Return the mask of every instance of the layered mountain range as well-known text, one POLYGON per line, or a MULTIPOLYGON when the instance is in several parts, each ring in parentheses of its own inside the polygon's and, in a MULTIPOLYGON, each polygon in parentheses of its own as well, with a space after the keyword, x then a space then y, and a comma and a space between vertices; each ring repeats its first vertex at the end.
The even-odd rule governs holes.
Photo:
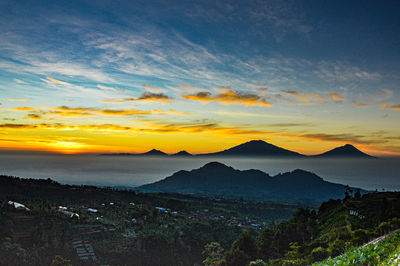
POLYGON ((351 144, 347 144, 317 155, 305 155, 279 147, 261 140, 253 140, 248 142, 247 142, 219 152, 201 154, 193 155, 186 151, 181 151, 174 154, 168 154, 159 150, 153 149, 144 153, 117 153, 101 154, 110 156, 117 155, 142 156, 154 156, 165 157, 169 156, 180 157, 190 157, 194 156, 199 157, 265 157, 273 158, 275 157, 286 158, 359 158, 375 158, 359 150, 351 144))

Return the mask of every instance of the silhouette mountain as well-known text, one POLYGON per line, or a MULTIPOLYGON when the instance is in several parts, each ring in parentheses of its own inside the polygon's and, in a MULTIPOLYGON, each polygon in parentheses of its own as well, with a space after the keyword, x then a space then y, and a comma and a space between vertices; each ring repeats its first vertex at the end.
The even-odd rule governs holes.
MULTIPOLYGON (((271 158, 275 157, 294 158, 362 158, 376 158, 374 157, 362 152, 352 145, 348 144, 331 150, 321 154, 308 156, 292 151, 279 147, 261 140, 252 140, 219 152, 193 155, 184 150, 177 153, 169 155, 175 157, 176 156, 190 156, 197 157, 202 156, 223 157, 221 156, 230 157, 267 157, 271 158)), ((118 153, 102 154, 100 155, 113 156, 119 155, 140 156, 169 156, 167 154, 159 150, 153 149, 145 153, 118 153)))
POLYGON ((100 156, 167 156, 169 155, 161 151, 156 149, 153 149, 149 151, 144 153, 112 153, 100 154, 100 156))
POLYGON ((143 155, 148 156, 148 155, 153 156, 165 156, 169 155, 161 151, 156 149, 153 149, 149 151, 141 154, 137 154, 139 155, 143 155))
POLYGON ((180 151, 174 154, 169 155, 171 156, 182 157, 189 157, 193 156, 193 155, 184 150, 182 151, 180 151))
POLYGON ((199 168, 189 171, 181 170, 166 178, 156 182, 138 187, 137 190, 145 192, 170 192, 186 194, 216 195, 236 198, 241 197, 248 199, 297 201, 299 200, 320 202, 332 198, 342 198, 346 190, 346 186, 325 181, 320 177, 313 173, 298 169, 293 171, 273 176, 259 170, 252 169, 243 171, 235 169, 218 162, 211 162, 199 168))
POLYGON ((350 144, 346 144, 346 145, 338 147, 335 148, 326 152, 315 156, 316 157, 336 158, 340 157, 347 158, 351 157, 352 158, 375 158, 363 152, 362 152, 352 145, 350 144))
POLYGON ((262 156, 269 157, 303 157, 304 155, 276 146, 261 140, 253 140, 233 147, 216 153, 200 154, 203 156, 257 156, 264 157, 262 156))

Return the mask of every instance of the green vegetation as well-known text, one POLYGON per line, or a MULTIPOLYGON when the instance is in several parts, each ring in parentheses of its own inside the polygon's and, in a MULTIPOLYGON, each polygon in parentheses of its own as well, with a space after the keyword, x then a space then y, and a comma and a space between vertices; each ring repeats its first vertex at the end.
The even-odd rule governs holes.
POLYGON ((157 194, 143 194, 132 191, 88 186, 76 186, 62 185, 51 180, 37 180, 0 176, 0 256, 2 265, 79 265, 84 263, 110 265, 213 265, 308 265, 332 257, 324 262, 337 260, 349 262, 356 259, 373 265, 375 261, 391 264, 397 257, 399 239, 397 235, 378 244, 359 249, 358 247, 379 236, 387 234, 400 227, 400 192, 373 193, 364 195, 347 190, 344 200, 329 200, 315 210, 299 205, 199 197, 187 195, 161 193, 157 194))
MULTIPOLYGON (((364 249, 360 250, 356 249, 361 245, 377 237, 388 233, 400 227, 400 193, 391 192, 366 194, 361 196, 359 192, 353 193, 348 191, 344 200, 330 200, 322 204, 318 210, 301 209, 293 215, 291 219, 282 222, 277 226, 264 229, 260 234, 243 233, 237 238, 229 250, 216 262, 211 265, 308 265, 314 262, 323 260, 329 257, 335 257, 349 250, 353 250, 346 254, 341 261, 346 265, 351 264, 354 258, 362 257, 364 249), (349 262, 343 262, 347 257, 349 262)), ((387 242, 390 247, 382 245, 382 250, 369 247, 365 249, 368 259, 382 262, 398 249, 399 243, 398 238, 394 236, 393 240, 387 242)))
POLYGON ((334 258, 330 258, 321 262, 313 264, 314 266, 325 265, 335 265, 342 266, 351 264, 352 265, 396 265, 400 264, 400 232, 397 232, 388 238, 382 241, 375 244, 371 244, 364 247, 352 249, 341 255, 334 258))
POLYGON ((78 265, 85 261, 113 265, 190 265, 201 263, 204 257, 202 253, 204 246, 211 242, 218 242, 222 249, 228 249, 243 230, 257 231, 291 217, 300 206, 287 204, 248 202, 238 200, 214 199, 172 194, 143 194, 109 188, 99 188, 91 186, 76 186, 62 185, 51 180, 22 179, 13 177, 0 176, 0 264, 11 265, 78 265), (28 207, 30 211, 16 209, 9 201, 20 203, 28 207))

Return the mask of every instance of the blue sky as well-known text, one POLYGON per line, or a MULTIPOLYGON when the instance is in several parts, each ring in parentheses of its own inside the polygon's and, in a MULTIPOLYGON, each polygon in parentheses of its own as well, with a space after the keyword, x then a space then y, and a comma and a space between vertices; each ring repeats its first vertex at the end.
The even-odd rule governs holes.
MULTIPOLYGON (((308 153, 350 142, 374 153, 400 154, 399 128, 400 98, 400 49, 399 18, 400 4, 394 1, 114 1, 1 1, 0 9, 0 95, 2 126, 8 132, 0 144, 7 148, 19 148, 14 143, 23 143, 34 149, 40 149, 40 144, 31 141, 38 136, 51 147, 61 143, 83 148, 76 151, 91 150, 118 149, 119 145, 107 147, 71 129, 82 130, 84 125, 112 125, 129 127, 129 132, 113 132, 120 134, 135 134, 138 141, 130 140, 127 146, 131 150, 141 150, 150 147, 151 139, 169 151, 182 148, 201 152, 207 149, 192 145, 192 141, 204 141, 207 147, 223 148, 250 138, 261 138, 308 153), (45 130, 54 131, 55 124, 63 125, 50 139, 45 130), (188 133, 181 145, 177 144, 182 132, 188 133), (215 147, 215 134, 224 133, 215 147), (32 132, 21 135, 20 131, 24 126, 32 132), (187 127, 201 128, 202 130, 186 132, 187 127), (46 124, 41 133, 37 131, 39 124, 46 124)), ((87 133, 104 134, 94 127, 89 127, 87 133)))

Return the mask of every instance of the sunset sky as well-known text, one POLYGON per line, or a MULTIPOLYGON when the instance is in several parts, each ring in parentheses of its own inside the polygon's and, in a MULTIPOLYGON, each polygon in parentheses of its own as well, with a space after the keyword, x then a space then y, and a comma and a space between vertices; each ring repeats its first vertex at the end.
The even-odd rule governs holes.
POLYGON ((219 151, 252 139, 261 139, 276 145, 306 154, 316 154, 349 142, 369 154, 381 156, 400 155, 400 1, 138 1, 11 1, 1 0, 0 6, 0 150, 48 151, 64 153, 109 152, 142 152, 155 148, 172 153, 183 149, 193 153, 219 151))

